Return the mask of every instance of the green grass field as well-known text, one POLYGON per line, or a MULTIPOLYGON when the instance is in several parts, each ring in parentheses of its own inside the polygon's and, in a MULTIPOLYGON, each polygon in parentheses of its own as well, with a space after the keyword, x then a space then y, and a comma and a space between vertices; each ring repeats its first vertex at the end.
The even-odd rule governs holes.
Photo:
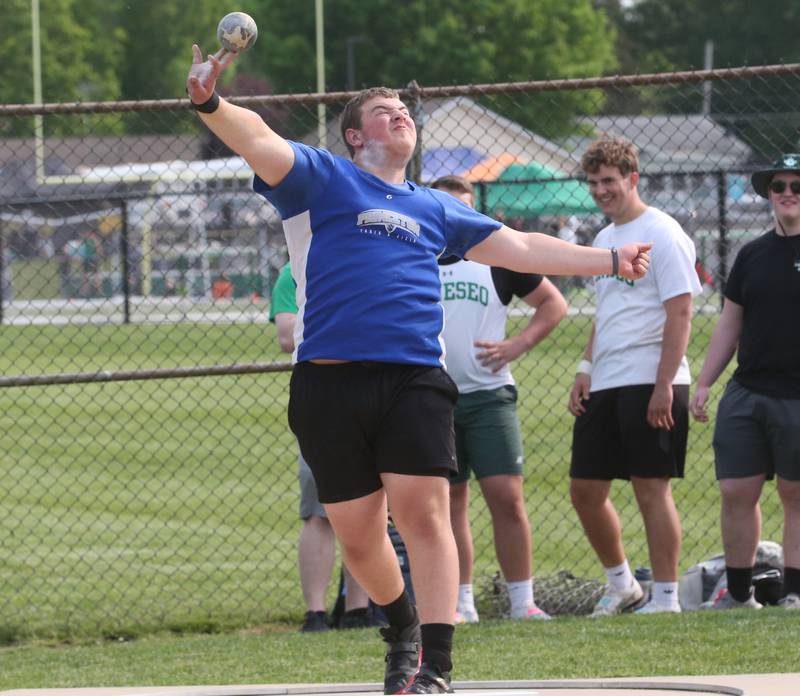
MULTIPOLYGON (((696 612, 681 615, 621 616, 608 619, 564 618, 548 623, 493 621, 458 628, 454 640, 454 680, 478 680, 600 678, 668 675, 685 682, 688 675, 800 672, 800 657, 792 647, 800 638, 800 622, 791 613, 775 608, 762 611, 696 612)), ((0 689, 94 686, 137 686, 373 682, 382 679, 383 648, 375 629, 300 635, 295 628, 273 625, 218 635, 151 635, 138 640, 64 644, 35 643, 0 649, 0 689)))
MULTIPOLYGON (((0 450, 3 454, 0 509, 0 643, 144 636, 162 631, 215 632, 274 622, 297 623, 303 611, 296 566, 297 511, 296 446, 285 422, 288 373, 259 375, 0 389, 0 450)), ((566 398, 585 339, 588 318, 567 319, 546 343, 515 366, 528 461, 526 491, 533 529, 536 573, 543 576, 565 569, 585 578, 599 578, 603 574, 580 530, 567 493, 571 420, 565 409, 566 398)), ((272 326, 258 324, 3 327, 0 336, 0 370, 7 375, 243 363, 280 359, 272 326)), ((710 425, 693 427, 686 480, 674 485, 684 529, 683 568, 719 551, 718 495, 713 476, 710 425)), ((642 525, 627 486, 618 485, 614 494, 622 515, 629 558, 634 566, 648 562, 642 525)), ((476 490, 474 506, 477 584, 497 571, 487 513, 476 490)), ((764 501, 765 538, 774 538, 781 522, 772 488, 764 501)), ((690 354, 702 355, 712 323, 699 317, 690 354)))

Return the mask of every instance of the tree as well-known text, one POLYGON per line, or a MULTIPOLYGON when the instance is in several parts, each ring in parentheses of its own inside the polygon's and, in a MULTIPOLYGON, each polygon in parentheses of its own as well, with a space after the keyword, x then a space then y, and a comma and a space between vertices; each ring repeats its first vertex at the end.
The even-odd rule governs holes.
MULTIPOLYGON (((357 86, 383 84, 400 88, 415 78, 421 86, 432 85, 542 79, 600 75, 615 66, 613 29, 607 24, 605 11, 595 9, 591 0, 409 0, 399 3, 388 0, 329 0, 325 6, 326 73, 329 92, 346 88, 348 43, 355 46, 357 86)), ((249 10, 260 23, 260 36, 255 50, 243 57, 243 69, 263 73, 279 92, 316 91, 313 0, 250 0, 249 10)), ((570 115, 585 109, 594 109, 600 98, 597 93, 575 92, 521 97, 505 100, 505 114, 522 120, 542 134, 555 135, 570 130, 570 115)))
MULTIPOLYGON (((638 69, 645 72, 702 68, 706 40, 713 41, 715 67, 774 64, 800 61, 800 49, 796 37, 796 28, 800 22, 800 3, 789 2, 770 7, 768 11, 762 6, 749 0, 641 0, 632 9, 619 29, 633 47, 638 69)), ((796 82, 784 77, 733 83, 714 83, 711 109, 714 117, 752 145, 764 158, 771 159, 777 151, 796 149, 798 145, 797 113, 800 109, 800 99, 796 82)), ((700 87, 694 86, 679 90, 661 90, 652 104, 664 111, 700 112, 702 100, 700 87)))
POLYGON ((655 68, 670 68, 683 70, 703 67, 704 46, 707 39, 714 41, 716 66, 758 65, 797 60, 800 54, 796 38, 796 28, 800 20, 800 4, 789 2, 770 7, 768 11, 762 6, 749 0, 642 0, 631 9, 624 31, 637 48, 637 61, 648 70, 655 68))
MULTIPOLYGON (((615 33, 602 9, 596 9, 594 0, 407 0, 400 3, 388 0, 329 0, 325 3, 326 67, 328 91, 346 88, 349 45, 359 86, 381 84, 402 88, 415 78, 421 86, 593 76, 613 70, 615 33)), ((42 0, 43 52, 46 101, 175 98, 183 95, 192 42, 197 42, 206 54, 218 48, 215 32, 218 21, 231 8, 226 0, 194 0, 190 6, 183 0, 42 0)), ((254 16, 261 32, 254 49, 239 57, 225 74, 224 86, 246 85, 236 74, 268 82, 278 92, 290 93, 316 91, 315 21, 314 0, 241 0, 240 8, 254 16)), ((594 110, 603 99, 600 91, 516 95, 492 100, 489 104, 547 136, 569 132, 573 114, 594 110)), ((4 60, 4 79, 0 87, 3 102, 30 101, 30 0, 5 0, 0 18, 6 30, 0 40, 0 59, 4 60)), ((127 130, 165 132, 188 127, 183 114, 157 113, 124 117, 127 130)))
MULTIPOLYGON (((88 9, 103 6, 98 0, 47 0, 40 16, 42 79, 42 93, 45 102, 79 101, 116 98, 119 94, 119 83, 116 76, 119 65, 119 54, 112 39, 121 37, 120 32, 108 32, 106 28, 100 26, 88 9)), ((0 103, 31 103, 33 99, 33 82, 31 0, 5 0, 0 7, 0 25, 4 28, 0 42, 0 62, 3 66, 3 79, 0 83, 0 103)), ((5 134, 30 133, 31 123, 16 119, 0 124, 5 134)), ((60 132, 77 128, 65 119, 45 118, 45 131, 60 132)))

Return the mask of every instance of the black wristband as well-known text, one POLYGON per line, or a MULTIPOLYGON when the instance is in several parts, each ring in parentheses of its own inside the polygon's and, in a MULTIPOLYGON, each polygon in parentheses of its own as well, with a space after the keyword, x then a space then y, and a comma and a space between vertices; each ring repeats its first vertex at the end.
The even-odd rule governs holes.
POLYGON ((619 273, 619 259, 618 252, 615 246, 610 249, 612 257, 612 275, 616 277, 619 273))
POLYGON ((205 102, 198 104, 191 102, 192 109, 202 113, 210 114, 214 112, 219 108, 220 96, 215 90, 210 98, 205 102))

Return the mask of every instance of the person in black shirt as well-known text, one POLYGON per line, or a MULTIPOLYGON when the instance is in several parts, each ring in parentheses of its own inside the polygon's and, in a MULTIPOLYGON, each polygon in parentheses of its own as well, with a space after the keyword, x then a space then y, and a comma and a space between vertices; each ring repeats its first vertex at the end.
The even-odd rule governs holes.
POLYGON ((772 167, 752 174, 753 189, 772 204, 776 227, 743 247, 736 258, 725 287, 725 301, 689 406, 696 420, 707 422, 706 406, 710 388, 728 364, 738 346, 738 365, 719 404, 713 442, 722 502, 721 523, 728 586, 707 602, 707 608, 762 607, 753 597, 752 576, 761 529, 760 495, 765 481, 777 476, 777 487, 784 511, 784 581, 782 605, 790 609, 800 609, 800 321, 800 154, 785 154, 772 167))

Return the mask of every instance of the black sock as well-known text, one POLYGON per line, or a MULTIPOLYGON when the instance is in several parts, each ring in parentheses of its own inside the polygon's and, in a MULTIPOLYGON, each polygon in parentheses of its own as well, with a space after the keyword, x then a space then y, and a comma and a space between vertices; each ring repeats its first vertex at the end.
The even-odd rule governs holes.
POLYGON ((783 586, 782 596, 786 596, 791 593, 800 595, 800 568, 786 566, 784 569, 783 586))
POLYGON ((422 657, 423 663, 433 666, 442 674, 451 672, 452 667, 451 657, 452 647, 452 640, 454 632, 454 626, 449 624, 430 623, 421 625, 422 657))
POLYGON ((732 598, 740 602, 745 602, 750 596, 752 584, 753 567, 740 568, 736 568, 726 565, 727 585, 728 592, 732 598))
POLYGON ((390 625, 395 626, 401 629, 408 627, 416 621, 416 612, 408 594, 404 589, 399 597, 388 605, 379 605, 390 625))

